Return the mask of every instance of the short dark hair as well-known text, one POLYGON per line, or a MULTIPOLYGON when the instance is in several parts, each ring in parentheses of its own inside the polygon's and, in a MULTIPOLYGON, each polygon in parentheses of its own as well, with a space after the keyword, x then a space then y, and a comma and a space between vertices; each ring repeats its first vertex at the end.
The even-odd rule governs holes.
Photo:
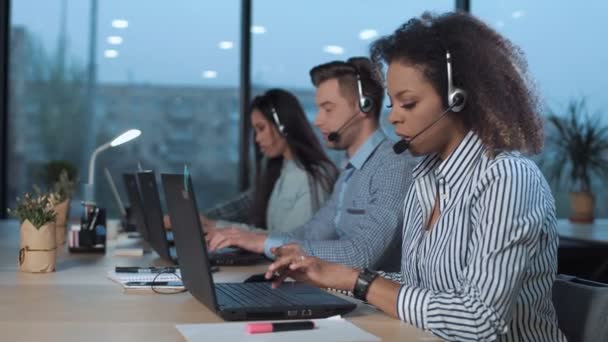
POLYGON ((362 84, 363 94, 373 100, 373 106, 371 110, 375 118, 379 118, 381 110, 384 93, 383 80, 381 70, 377 69, 370 59, 366 57, 354 57, 349 59, 345 62, 341 61, 334 61, 316 66, 310 70, 311 81, 315 87, 324 82, 331 79, 337 79, 343 96, 356 102, 358 107, 359 99, 356 74, 359 74, 362 84))
POLYGON ((539 153, 543 145, 543 134, 542 121, 539 115, 540 103, 534 86, 528 77, 526 61, 520 49, 481 21, 466 13, 458 12, 439 15, 425 13, 419 18, 413 18, 397 29, 393 34, 379 39, 370 48, 373 61, 378 65, 385 63, 400 62, 418 67, 437 92, 443 97, 444 106, 447 107, 447 94, 446 49, 450 52, 452 59, 452 72, 454 85, 468 92, 466 107, 455 115, 463 120, 464 124, 477 134, 493 155, 501 151, 510 151, 515 150, 528 153, 539 153))

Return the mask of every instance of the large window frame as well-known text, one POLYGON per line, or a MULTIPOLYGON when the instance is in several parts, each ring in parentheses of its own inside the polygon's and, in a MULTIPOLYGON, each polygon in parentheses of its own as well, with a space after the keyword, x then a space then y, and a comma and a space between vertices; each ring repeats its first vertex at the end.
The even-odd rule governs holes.
MULTIPOLYGON (((250 167, 249 156, 251 127, 247 118, 247 111, 251 93, 251 36, 252 0, 241 0, 241 43, 239 97, 240 101, 240 126, 238 189, 243 190, 249 187, 250 173, 250 167)), ((8 161, 8 123, 9 117, 8 108, 8 83, 10 24, 10 10, 11 0, 0 0, 0 219, 6 218, 6 209, 8 201, 7 177, 8 161)), ((470 11, 470 0, 455 0, 455 10, 470 11)))
POLYGON ((0 218, 6 218, 7 196, 7 174, 8 164, 7 160, 8 152, 8 85, 9 52, 10 22, 10 0, 0 0, 0 218))

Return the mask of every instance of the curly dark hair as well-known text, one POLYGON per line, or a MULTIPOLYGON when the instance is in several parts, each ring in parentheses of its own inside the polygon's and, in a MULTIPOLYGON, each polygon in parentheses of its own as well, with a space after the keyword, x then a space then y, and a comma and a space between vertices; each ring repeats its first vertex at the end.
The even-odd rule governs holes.
POLYGON ((373 61, 379 66, 396 62, 406 63, 420 68, 426 78, 443 98, 444 106, 447 107, 447 94, 446 49, 450 52, 452 59, 452 73, 455 86, 464 89, 468 94, 466 105, 462 112, 454 114, 461 118, 468 129, 476 133, 488 149, 490 154, 495 155, 501 151, 519 151, 532 154, 541 152, 544 138, 541 118, 539 117, 540 103, 535 87, 528 76, 527 65, 522 50, 478 19, 466 13, 456 12, 436 15, 426 12, 421 17, 411 19, 396 30, 393 34, 380 38, 371 45, 370 50, 373 61))
POLYGON ((345 97, 358 103, 358 91, 356 79, 357 72, 361 79, 363 94, 371 99, 373 103, 371 111, 375 118, 379 119, 382 107, 382 103, 384 98, 384 90, 382 74, 380 69, 377 69, 375 64, 367 57, 351 57, 346 62, 340 61, 334 61, 326 63, 313 67, 310 71, 311 81, 315 87, 328 80, 336 78, 338 80, 341 94, 345 97))

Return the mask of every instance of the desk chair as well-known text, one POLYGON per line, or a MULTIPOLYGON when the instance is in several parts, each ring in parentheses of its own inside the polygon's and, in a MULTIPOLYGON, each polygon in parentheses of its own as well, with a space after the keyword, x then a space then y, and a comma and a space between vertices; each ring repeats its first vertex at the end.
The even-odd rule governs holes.
POLYGON ((560 328, 570 342, 608 342, 608 284, 604 284, 590 281, 571 276, 558 275, 553 286, 553 301, 556 311, 560 328))

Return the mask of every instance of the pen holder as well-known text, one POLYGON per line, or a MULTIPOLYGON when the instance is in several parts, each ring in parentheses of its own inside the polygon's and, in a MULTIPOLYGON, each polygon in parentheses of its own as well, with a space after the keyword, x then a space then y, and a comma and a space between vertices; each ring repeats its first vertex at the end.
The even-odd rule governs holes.
POLYGON ((106 216, 105 209, 97 207, 94 203, 83 203, 83 212, 80 225, 75 227, 70 231, 69 240, 69 251, 73 253, 105 253, 106 245, 106 216))

